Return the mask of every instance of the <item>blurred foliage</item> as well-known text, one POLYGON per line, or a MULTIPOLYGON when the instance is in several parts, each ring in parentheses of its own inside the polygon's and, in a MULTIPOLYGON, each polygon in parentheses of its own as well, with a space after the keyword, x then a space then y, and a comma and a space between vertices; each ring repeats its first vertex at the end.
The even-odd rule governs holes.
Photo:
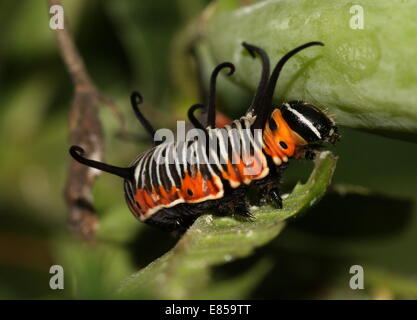
MULTIPOLYGON (((58 53, 54 36, 48 26, 48 9, 44 1, 15 1, 1 0, 0 5, 0 101, 2 108, 0 115, 0 205, 0 298, 154 298, 154 292, 145 291, 126 296, 117 291, 130 275, 145 267, 175 246, 175 241, 166 234, 136 221, 125 206, 121 180, 104 174, 95 185, 95 203, 100 219, 100 227, 95 243, 83 244, 68 234, 62 193, 68 164, 67 115, 72 95, 72 85, 58 53), (52 264, 61 264, 65 270, 65 291, 49 290, 49 269, 52 264)), ((361 132, 346 128, 342 130, 343 138, 332 151, 339 157, 331 191, 309 211, 290 220, 277 237, 245 258, 212 268, 212 275, 195 297, 202 298, 417 298, 417 257, 414 253, 417 242, 417 169, 417 150, 414 144, 361 132), (349 267, 356 263, 365 268, 365 290, 354 291, 349 288, 349 267)), ((210 2, 202 0, 125 1, 64 1, 66 15, 91 76, 102 91, 115 100, 126 116, 129 130, 142 137, 145 133, 136 122, 128 105, 131 89, 139 89, 145 96, 144 113, 150 115, 156 126, 175 127, 175 119, 184 119, 187 107, 198 100, 192 59, 184 53, 184 27, 199 15, 210 2)), ((124 165, 149 146, 143 138, 139 141, 122 139, 116 135, 118 124, 112 113, 103 106, 101 115, 106 134, 106 158, 108 162, 124 165)), ((234 118, 246 109, 256 77, 247 76, 236 84, 223 79, 219 86, 219 108, 234 118)), ((313 168, 310 162, 294 161, 283 179, 288 192, 297 181, 305 181, 313 168)), ((206 78, 213 63, 212 53, 223 49, 211 40, 209 46, 204 41, 197 49, 205 66, 203 72, 206 78)), ((385 94, 399 98, 404 108, 415 107, 394 87, 384 87, 385 94)), ((245 68, 259 69, 258 61, 244 57, 245 64, 237 70, 237 78, 242 77, 245 68)), ((241 1, 222 1, 221 6, 233 8, 241 1)), ((409 117, 409 123, 417 126, 413 117, 409 117)), ((378 81, 390 80, 385 74, 378 81)), ((393 72, 403 72, 392 65, 393 72)), ((277 56, 284 51, 276 49, 277 56)))

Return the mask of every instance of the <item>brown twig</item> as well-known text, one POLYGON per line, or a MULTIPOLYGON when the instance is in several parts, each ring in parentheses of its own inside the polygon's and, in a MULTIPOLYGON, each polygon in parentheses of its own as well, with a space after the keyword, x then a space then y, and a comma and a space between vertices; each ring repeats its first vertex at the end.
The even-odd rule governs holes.
MULTIPOLYGON (((74 85, 74 96, 71 105, 69 115, 69 136, 70 144, 81 146, 86 152, 87 157, 97 160, 102 160, 103 156, 103 132, 98 113, 99 109, 101 103, 109 105, 116 114, 121 122, 122 128, 124 128, 124 121, 122 115, 112 100, 104 95, 96 88, 87 71, 82 58, 75 44, 65 19, 65 24, 64 29, 57 29, 55 32, 60 52, 74 85)), ((70 160, 69 173, 65 189, 65 195, 68 211, 68 220, 71 231, 86 240, 93 240, 98 224, 98 220, 92 202, 93 198, 92 193, 92 188, 95 178, 98 174, 97 170, 92 169, 82 165, 73 160, 70 160)), ((61 5, 60 0, 47 0, 49 5, 61 5)))

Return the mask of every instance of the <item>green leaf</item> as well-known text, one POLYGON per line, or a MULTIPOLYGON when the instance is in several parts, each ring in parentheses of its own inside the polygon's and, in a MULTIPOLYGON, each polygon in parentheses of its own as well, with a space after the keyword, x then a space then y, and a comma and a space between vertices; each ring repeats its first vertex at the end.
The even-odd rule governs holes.
POLYGON ((417 1, 383 0, 379 1, 361 0, 353 2, 346 0, 337 1, 327 0, 314 1, 310 0, 296 0, 290 1, 279 0, 260 2, 233 10, 218 10, 205 22, 206 32, 205 40, 209 45, 211 54, 216 62, 232 61, 237 67, 236 75, 232 78, 242 86, 254 90, 257 86, 260 69, 259 59, 254 60, 245 52, 241 45, 243 41, 259 46, 267 51, 274 63, 288 51, 304 43, 311 41, 322 41, 326 46, 310 48, 296 55, 284 68, 275 95, 277 99, 302 99, 327 108, 334 114, 338 124, 354 128, 358 128, 382 134, 417 141, 417 90, 417 66, 414 62, 417 54, 417 30, 415 26, 415 13, 417 9, 417 1), (357 6, 363 9, 363 29, 352 28, 359 14, 357 6))
POLYGON ((211 267, 227 263, 250 255, 256 247, 262 246, 277 236, 284 226, 284 220, 289 218, 311 206, 323 196, 331 180, 336 163, 336 158, 329 152, 322 152, 316 161, 314 171, 305 184, 297 184, 291 193, 284 201, 284 209, 276 210, 269 206, 260 207, 253 212, 256 217, 256 221, 239 221, 230 217, 216 217, 212 215, 206 215, 199 217, 173 249, 143 269, 133 275, 124 282, 120 290, 123 295, 134 297, 139 296, 141 292, 151 292, 155 298, 168 299, 181 299, 192 298, 206 286, 209 280, 211 267))
POLYGON ((192 299, 223 300, 232 300, 247 299, 252 292, 267 275, 268 273, 272 271, 273 265, 272 259, 266 258, 262 258, 253 266, 248 271, 240 272, 235 276, 218 281, 211 281, 207 288, 203 291, 196 294, 192 299))

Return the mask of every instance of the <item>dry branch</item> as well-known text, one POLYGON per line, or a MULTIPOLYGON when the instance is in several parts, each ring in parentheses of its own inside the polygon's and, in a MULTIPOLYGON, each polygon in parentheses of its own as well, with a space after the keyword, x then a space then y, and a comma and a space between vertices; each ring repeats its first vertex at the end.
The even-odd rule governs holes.
MULTIPOLYGON (((87 157, 97 160, 103 160, 103 132, 98 112, 101 104, 107 104, 118 117, 123 131, 124 123, 122 115, 112 100, 103 94, 96 88, 87 71, 82 58, 75 44, 65 19, 64 29, 58 29, 54 31, 57 39, 60 53, 74 85, 74 94, 69 113, 69 139, 70 145, 77 145, 82 147, 86 152, 87 157)), ((65 195, 68 211, 68 222, 71 231, 86 240, 93 240, 98 225, 98 221, 93 204, 92 187, 98 171, 82 165, 71 159, 69 166, 69 173, 65 189, 65 195)), ((53 5, 61 5, 60 0, 48 0, 49 7, 53 5)))

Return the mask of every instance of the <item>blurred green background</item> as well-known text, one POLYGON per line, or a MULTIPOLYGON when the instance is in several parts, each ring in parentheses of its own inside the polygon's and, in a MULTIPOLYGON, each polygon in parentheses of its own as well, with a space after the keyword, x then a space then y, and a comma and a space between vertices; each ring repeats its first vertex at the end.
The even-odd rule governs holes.
MULTIPOLYGON (((95 242, 87 245, 72 237, 67 230, 63 191, 68 167, 68 112, 73 93, 73 87, 59 54, 53 32, 49 28, 49 17, 46 2, 29 0, 16 1, 2 0, 0 4, 0 145, 0 198, 0 298, 71 299, 117 298, 117 289, 123 280, 170 249, 176 243, 168 235, 136 221, 125 205, 121 180, 104 174, 97 181, 94 188, 95 204, 100 220, 100 228, 95 242), (49 288, 49 269, 52 264, 63 265, 65 272, 65 289, 54 291, 49 288)), ((417 148, 414 144, 344 128, 342 141, 332 150, 339 158, 332 188, 326 197, 312 209, 291 221, 280 236, 250 257, 214 269, 211 286, 199 295, 206 298, 313 298, 318 299, 417 298, 417 187, 417 148), (365 268, 365 290, 350 290, 349 285, 349 267, 356 263, 365 268), (232 275, 234 280, 227 285, 232 275)), ((191 59, 177 51, 178 33, 209 4, 210 0, 108 1, 89 0, 64 1, 65 14, 91 77, 102 92, 114 99, 126 117, 128 130, 138 135, 130 139, 118 136, 119 123, 106 105, 101 108, 100 115, 104 127, 106 158, 109 163, 126 165, 140 152, 150 147, 140 137, 145 135, 129 108, 129 93, 138 89, 145 97, 144 111, 158 127, 175 127, 175 119, 185 119, 188 106, 198 101, 197 80, 189 70, 179 73, 178 68, 191 63, 191 59)), ((229 83, 230 90, 220 90, 220 109, 233 118, 242 114, 250 100, 250 93, 229 83)), ((285 176, 285 184, 291 187, 298 179, 305 180, 312 167, 309 162, 293 163, 285 176)), ((156 298, 143 291, 143 295, 128 298, 156 298)))

